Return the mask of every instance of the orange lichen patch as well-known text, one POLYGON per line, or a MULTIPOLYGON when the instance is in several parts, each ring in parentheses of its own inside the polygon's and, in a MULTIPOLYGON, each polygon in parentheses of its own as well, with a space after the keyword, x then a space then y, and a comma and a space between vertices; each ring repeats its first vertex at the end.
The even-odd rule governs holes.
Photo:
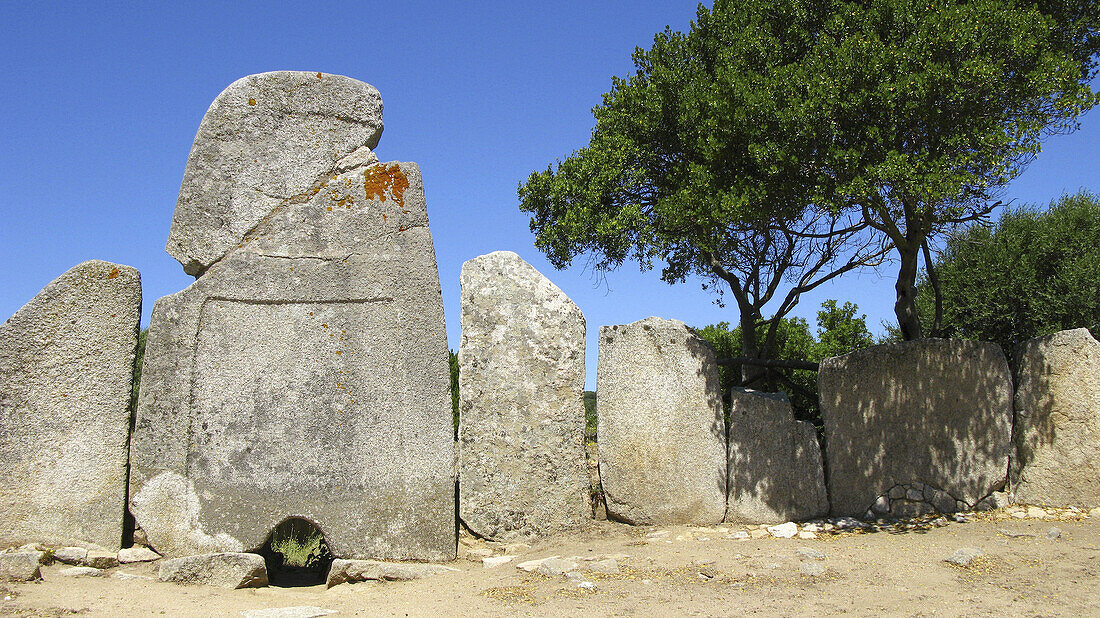
POLYGON ((406 226, 400 226, 398 230, 399 232, 403 232, 408 230, 410 228, 406 226))
POLYGON ((327 209, 327 211, 332 211, 333 209, 333 207, 329 206, 325 209, 327 209))
POLYGON ((336 355, 342 355, 342 351, 338 350, 336 351, 336 355))
POLYGON ((322 78, 322 73, 320 72, 319 71, 316 75, 317 78, 320 79, 322 78))
POLYGON ((404 207, 404 193, 410 186, 408 179, 402 171, 397 163, 389 165, 380 164, 369 167, 364 173, 364 190, 368 199, 377 199, 382 202, 386 202, 388 193, 399 207, 404 207))
POLYGON ((249 98, 248 103, 248 105, 252 106, 256 105, 256 100, 253 98, 249 98))
POLYGON ((328 327, 327 323, 322 323, 322 327, 324 328, 328 328, 328 327))
POLYGON ((109 273, 108 278, 109 279, 113 279, 118 277, 119 275, 119 271, 117 268, 113 268, 111 272, 109 273))

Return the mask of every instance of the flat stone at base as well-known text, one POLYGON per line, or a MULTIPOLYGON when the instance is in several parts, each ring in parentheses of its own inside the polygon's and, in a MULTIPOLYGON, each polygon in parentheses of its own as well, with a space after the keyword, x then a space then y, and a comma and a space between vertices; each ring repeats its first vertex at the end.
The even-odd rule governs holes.
POLYGON ((0 554, 0 580, 7 581, 29 581, 41 579, 40 564, 40 552, 33 553, 10 553, 0 554))
POLYGON ((329 615, 338 613, 337 611, 313 606, 296 606, 292 607, 276 608, 250 610, 243 611, 239 614, 245 618, 317 618, 321 616, 329 615))
POLYGON ((61 547, 54 550, 53 554, 53 558, 58 561, 67 564, 72 564, 76 565, 81 564, 85 561, 89 553, 87 549, 79 547, 61 547))
POLYGON ((121 549, 117 555, 119 563, 123 564, 139 562, 146 562, 155 561, 161 558, 159 554, 147 547, 139 546, 135 546, 130 548, 121 549))
POLYGON ((337 559, 332 562, 326 584, 330 588, 341 583, 372 580, 381 581, 408 581, 451 572, 458 572, 459 569, 436 564, 416 563, 399 563, 364 560, 337 559))
POLYGON ((62 569, 58 571, 59 575, 70 577, 100 577, 108 574, 105 570, 92 567, 75 566, 62 569))
POLYGON ((119 561, 116 552, 108 552, 93 550, 89 551, 82 563, 85 566, 101 569, 112 568, 119 565, 119 561))
POLYGON ((266 566, 263 558, 257 554, 245 553, 214 553, 173 559, 161 562, 158 578, 160 581, 187 584, 202 584, 230 589, 267 586, 268 580, 266 566))

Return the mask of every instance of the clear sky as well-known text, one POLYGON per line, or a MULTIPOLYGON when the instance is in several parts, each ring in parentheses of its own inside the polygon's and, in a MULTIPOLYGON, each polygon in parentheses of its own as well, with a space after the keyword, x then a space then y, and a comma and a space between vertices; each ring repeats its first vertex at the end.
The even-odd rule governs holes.
MULTIPOLYGON (((671 287, 630 264, 600 280, 578 259, 573 268, 556 272, 534 247, 527 217, 517 209, 516 187, 526 176, 585 145, 594 122, 590 112, 610 86, 612 76, 629 74, 633 47, 650 45, 653 34, 667 26, 684 31, 695 14, 696 2, 681 0, 510 2, 436 2, 411 0, 385 3, 178 2, 108 3, 0 2, 0 57, 5 83, 0 92, 0 269, 0 320, 7 318, 54 278, 84 259, 102 259, 134 266, 142 272, 145 325, 155 299, 182 289, 194 280, 163 250, 192 138, 207 107, 223 88, 243 75, 273 70, 303 70, 342 74, 373 84, 383 96, 385 130, 377 151, 381 160, 415 161, 421 166, 441 279, 450 347, 457 349, 459 338, 459 271, 464 260, 496 250, 514 250, 562 288, 585 313, 588 326, 588 386, 594 387, 597 327, 631 322, 652 315, 680 319, 692 325, 738 320, 734 307, 719 308, 696 281, 671 287)), ((1005 201, 1045 204, 1063 193, 1085 188, 1100 193, 1100 111, 1092 111, 1077 134, 1050 138, 1038 160, 1006 191, 1005 201)), ((892 316, 894 264, 886 265, 882 275, 851 276, 805 297, 795 312, 812 322, 822 299, 857 301, 873 330, 892 316)))

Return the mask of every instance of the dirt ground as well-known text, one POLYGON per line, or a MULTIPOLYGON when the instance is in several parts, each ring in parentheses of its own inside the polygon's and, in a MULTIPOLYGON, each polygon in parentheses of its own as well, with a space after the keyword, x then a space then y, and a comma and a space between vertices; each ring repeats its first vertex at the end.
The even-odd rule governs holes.
POLYGON ((505 553, 505 547, 464 538, 455 572, 416 581, 344 584, 326 590, 325 586, 228 590, 157 582, 156 563, 119 566, 106 578, 70 578, 57 574, 65 565, 43 566, 43 582, 0 584, 0 615, 35 616, 238 616, 246 610, 308 606, 337 610, 337 615, 386 616, 516 615, 521 616, 709 616, 760 615, 805 616, 829 614, 923 616, 1099 616, 1100 608, 1100 518, 1018 518, 1018 511, 973 515, 968 522, 945 522, 917 531, 887 530, 818 535, 818 539, 734 539, 738 526, 644 528, 599 521, 583 532, 539 541, 531 547, 508 548, 515 560, 494 568, 484 568, 479 553, 505 553), (565 576, 549 577, 517 569, 516 563, 555 555, 579 558, 587 589, 565 576), (943 561, 964 546, 980 548, 985 554, 964 568, 943 561), (607 574, 584 570, 596 559, 618 555, 619 573, 607 574), (118 573, 140 575, 152 579, 120 579, 118 573))

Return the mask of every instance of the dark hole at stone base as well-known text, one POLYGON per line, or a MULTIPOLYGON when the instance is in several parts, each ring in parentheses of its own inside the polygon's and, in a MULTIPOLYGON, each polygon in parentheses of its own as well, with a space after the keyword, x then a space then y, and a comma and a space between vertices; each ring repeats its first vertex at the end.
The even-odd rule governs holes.
POLYGON ((267 540, 256 553, 264 558, 268 573, 269 585, 283 587, 315 586, 325 583, 333 558, 321 530, 309 521, 299 518, 288 518, 273 529, 267 540))

